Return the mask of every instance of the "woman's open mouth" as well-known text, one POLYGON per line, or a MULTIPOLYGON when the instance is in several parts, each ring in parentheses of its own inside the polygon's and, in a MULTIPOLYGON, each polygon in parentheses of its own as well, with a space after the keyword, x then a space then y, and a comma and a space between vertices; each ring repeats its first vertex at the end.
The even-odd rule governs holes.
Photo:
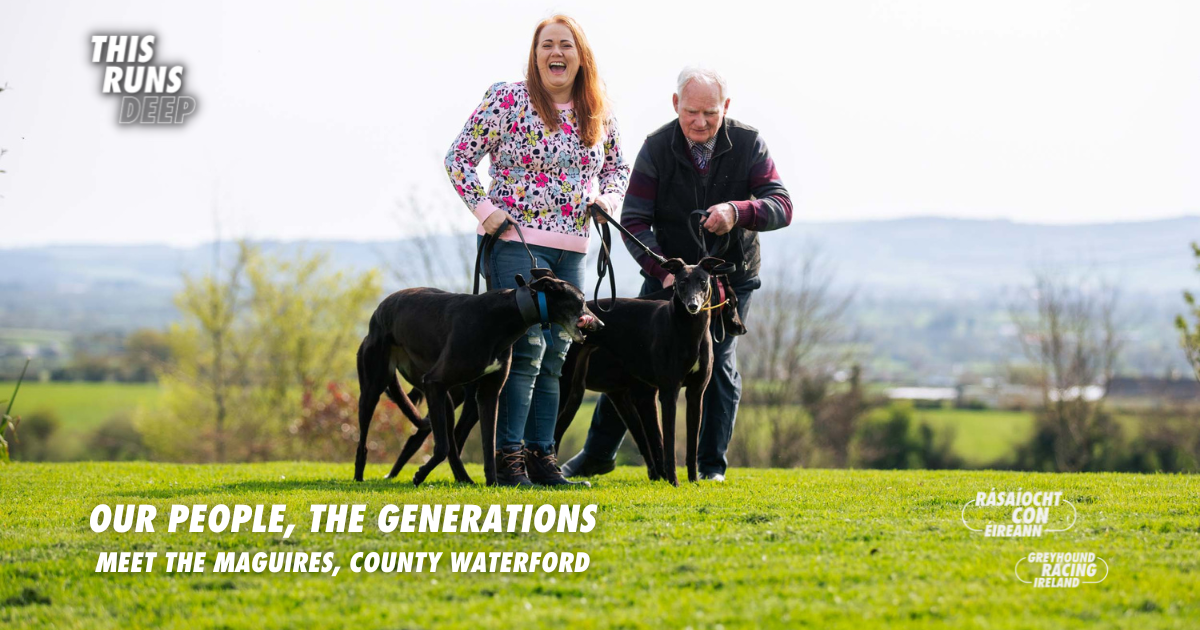
POLYGON ((549 63, 549 70, 551 74, 556 75, 561 75, 565 74, 567 67, 564 62, 555 61, 549 63))

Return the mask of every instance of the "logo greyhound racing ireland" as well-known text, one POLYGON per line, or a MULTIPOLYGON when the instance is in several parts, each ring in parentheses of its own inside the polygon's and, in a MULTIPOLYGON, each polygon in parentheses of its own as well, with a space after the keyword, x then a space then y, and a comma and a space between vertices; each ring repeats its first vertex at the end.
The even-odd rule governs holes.
POLYGON ((1018 560, 1014 568, 1014 574, 1021 583, 1031 584, 1036 588, 1076 588, 1083 584, 1097 584, 1104 581, 1108 577, 1109 567, 1105 560, 1090 552, 1032 552, 1018 560))
POLYGON ((1072 502, 1062 498, 1063 492, 1025 491, 1021 488, 1014 492, 1004 491, 997 492, 994 488, 989 492, 979 492, 975 498, 965 504, 961 511, 961 519, 965 527, 974 532, 982 532, 985 537, 1040 537, 1046 532, 1064 532, 1074 527, 1077 519, 1077 512, 1072 502))
POLYGON ((150 65, 155 55, 156 35, 96 35, 91 38, 93 64, 105 63, 102 85, 102 94, 121 94, 118 118, 119 124, 166 125, 180 125, 197 110, 196 98, 181 93, 184 86, 184 69, 182 65, 150 65))

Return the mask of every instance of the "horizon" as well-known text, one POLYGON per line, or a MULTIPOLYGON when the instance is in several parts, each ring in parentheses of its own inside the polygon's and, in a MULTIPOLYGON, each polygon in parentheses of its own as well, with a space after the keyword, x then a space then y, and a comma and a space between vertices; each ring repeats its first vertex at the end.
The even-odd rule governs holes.
MULTIPOLYGON (((814 225, 826 226, 891 223, 914 221, 952 221, 968 223, 1001 223, 1022 226, 1056 228, 1076 228, 1081 229, 1119 225, 1150 224, 1190 220, 1200 220, 1200 213, 1148 219, 1129 219, 1084 223, 1061 223, 1013 220, 1008 218, 987 218, 922 215, 882 218, 867 218, 852 220, 793 220, 791 226, 814 225)), ((213 245, 217 240, 209 239, 186 243, 174 243, 163 241, 100 242, 90 241, 70 241, 15 245, 0 242, 0 251, 80 247, 117 248, 152 247, 165 247, 173 249, 193 249, 213 245)), ((409 236, 397 235, 385 238, 369 239, 308 237, 292 238, 265 237, 261 238, 239 237, 220 238, 220 243, 234 243, 244 240, 254 243, 276 243, 285 244, 308 243, 359 243, 366 244, 389 243, 414 239, 473 234, 475 230, 446 231, 423 235, 409 236)))

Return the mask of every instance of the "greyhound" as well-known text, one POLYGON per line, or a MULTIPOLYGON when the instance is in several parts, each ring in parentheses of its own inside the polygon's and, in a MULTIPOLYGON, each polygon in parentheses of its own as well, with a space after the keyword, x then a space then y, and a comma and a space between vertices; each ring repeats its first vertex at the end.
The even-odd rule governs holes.
MULTIPOLYGON (((455 442, 460 451, 480 418, 474 398, 474 385, 470 384, 460 388, 454 388, 450 391, 453 406, 462 405, 461 413, 454 430, 455 442)), ((735 336, 745 334, 746 330, 737 313, 737 299, 724 276, 712 278, 714 295, 719 304, 724 304, 718 310, 722 330, 735 336)), ((408 438, 390 473, 385 478, 395 478, 431 433, 429 421, 417 424, 417 431, 408 438)), ((666 288, 635 299, 666 301, 673 299, 676 288, 666 288)), ((415 385, 408 393, 408 397, 417 405, 423 399, 423 393, 415 385)), ((564 365, 564 370, 573 370, 574 362, 569 360, 564 365)), ((562 383, 570 385, 571 379, 565 371, 562 383)), ((651 479, 661 478, 656 467, 651 473, 651 479)), ((555 425, 564 431, 570 423, 569 418, 564 425, 555 425)), ((556 443, 561 441, 562 433, 556 430, 556 443)), ((594 308, 595 304, 589 301, 589 308, 594 308)), ((563 395, 569 394, 570 390, 565 388, 563 395)), ((653 417, 657 419, 657 411, 653 417)))
POLYGON ((534 324, 559 324, 576 343, 584 340, 582 331, 595 332, 604 326, 586 307, 582 292, 548 272, 528 284, 518 275, 518 288, 492 291, 477 295, 450 293, 429 287, 401 290, 385 298, 370 318, 369 331, 358 349, 360 438, 355 463, 355 479, 361 482, 367 454, 366 440, 375 407, 385 391, 419 430, 424 422, 398 383, 397 370, 411 383, 418 384, 429 405, 429 428, 434 436, 434 454, 413 476, 414 485, 420 485, 435 467, 448 457, 457 482, 473 483, 464 468, 450 427, 454 403, 449 392, 453 388, 473 382, 482 430, 486 483, 496 484, 495 442, 498 396, 509 372, 512 345, 534 324))
MULTIPOLYGON (((576 415, 585 388, 606 393, 634 438, 646 463, 651 480, 663 478, 678 486, 674 442, 677 397, 681 387, 686 387, 686 420, 687 462, 689 481, 697 481, 697 452, 703 393, 712 373, 712 338, 709 331, 712 294, 711 276, 728 274, 731 264, 708 256, 695 265, 686 265, 679 259, 666 259, 664 267, 675 276, 674 287, 662 291, 670 294, 667 300, 617 298, 608 302, 608 308, 602 310, 592 301, 588 307, 599 310, 606 329, 571 347, 565 364, 560 389, 568 389, 569 395, 561 397, 555 434, 558 443, 576 415), (662 430, 659 434, 656 393, 662 408, 662 430)), ((738 335, 746 330, 731 308, 734 326, 725 330, 738 335)))

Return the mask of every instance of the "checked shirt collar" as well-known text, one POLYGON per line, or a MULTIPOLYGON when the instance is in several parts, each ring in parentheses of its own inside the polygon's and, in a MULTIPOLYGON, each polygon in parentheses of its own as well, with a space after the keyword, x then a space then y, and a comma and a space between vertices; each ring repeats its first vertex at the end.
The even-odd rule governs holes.
POLYGON ((702 170, 707 169, 709 161, 711 160, 719 134, 714 134, 709 140, 703 143, 696 143, 685 137, 689 146, 692 157, 698 168, 702 170))

